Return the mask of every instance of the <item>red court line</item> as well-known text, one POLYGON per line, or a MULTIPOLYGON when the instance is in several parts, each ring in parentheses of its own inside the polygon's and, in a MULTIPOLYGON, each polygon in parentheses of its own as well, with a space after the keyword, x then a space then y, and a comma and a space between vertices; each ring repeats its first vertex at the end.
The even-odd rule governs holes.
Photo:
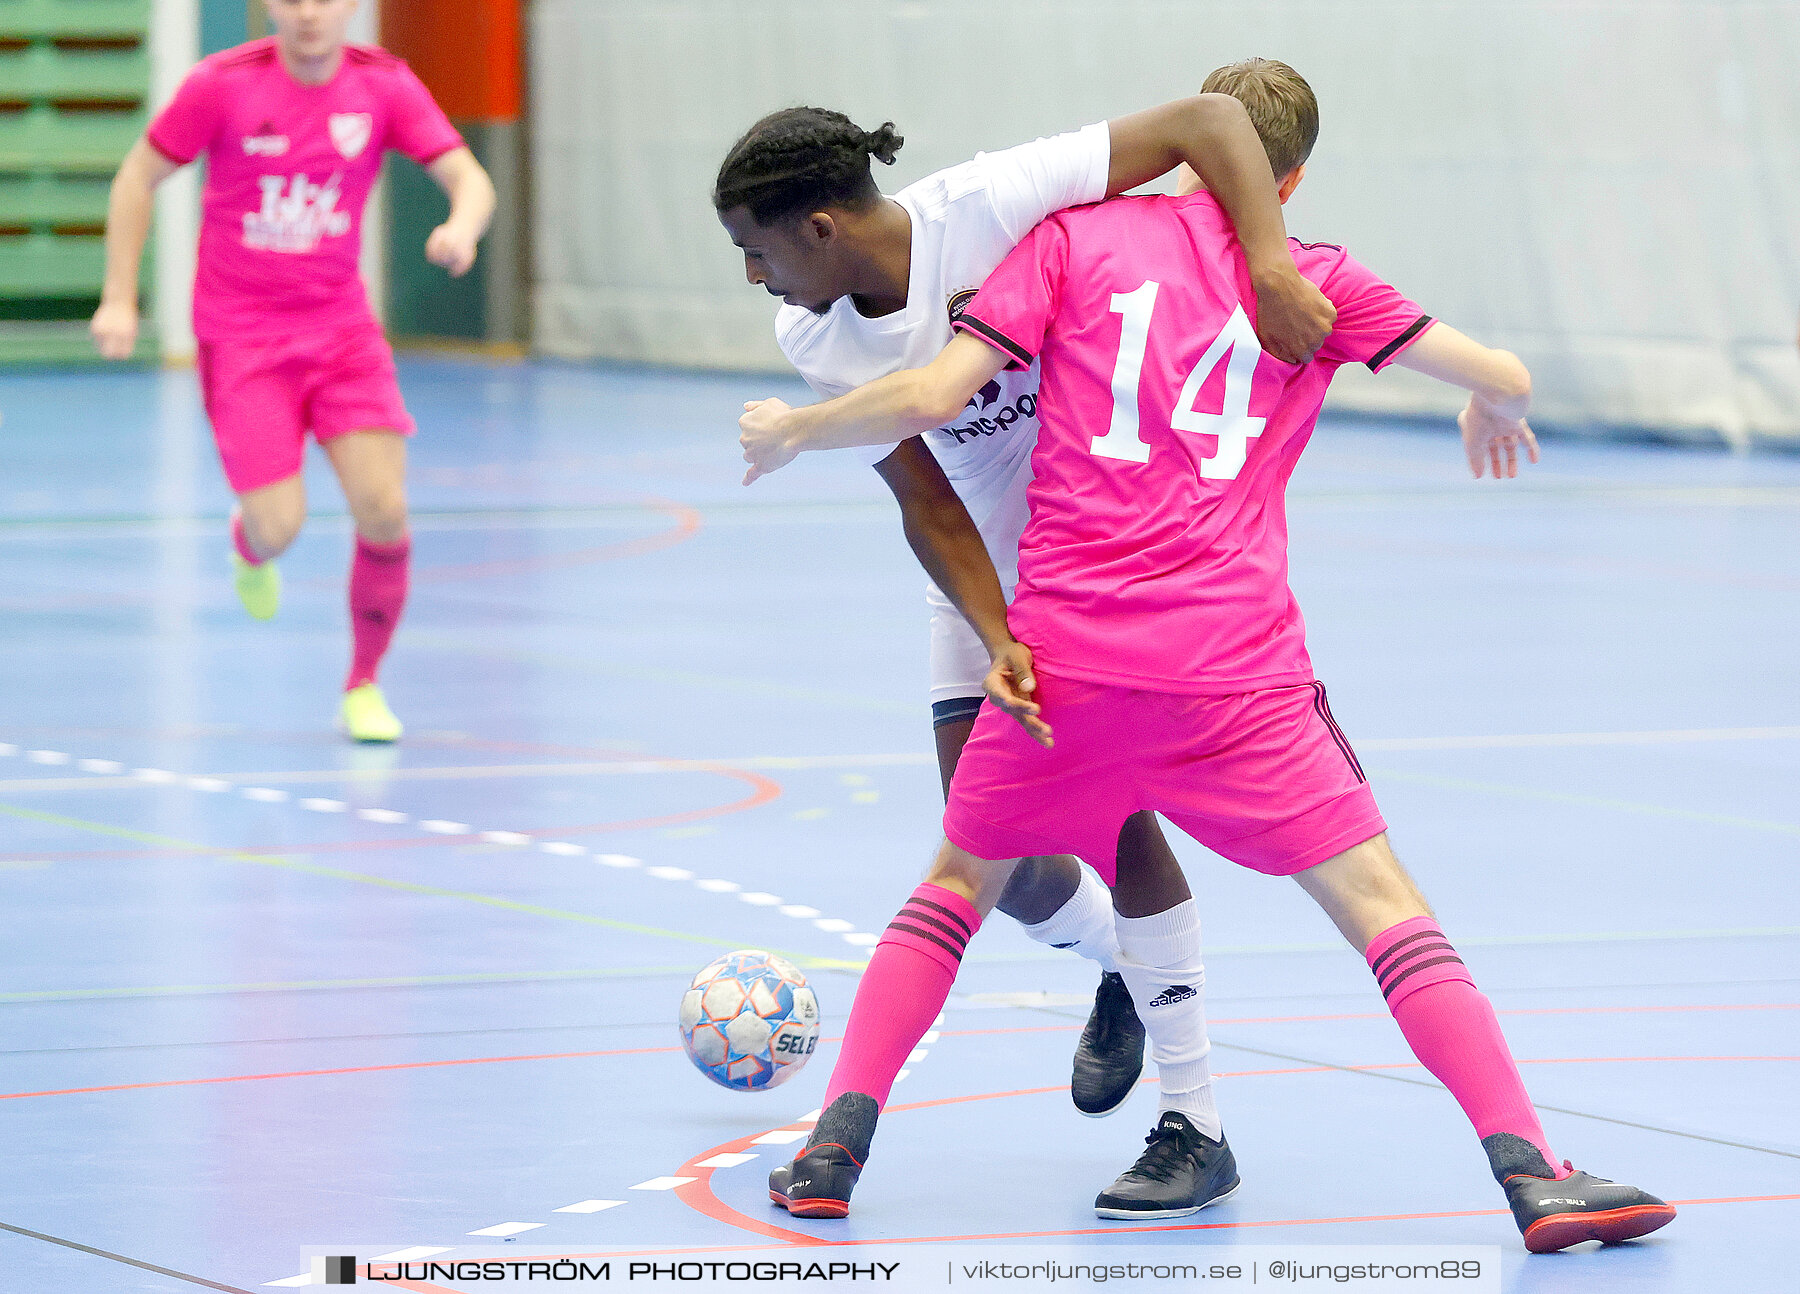
POLYGON ((0 1093, 0 1100, 14 1100, 41 1097, 252 1082, 268 1080, 426 1069, 502 1063, 665 1053, 679 1051, 679 1047, 640 1048, 469 1058, 310 1070, 158 1081, 39 1091, 0 1093))
MULTIPOLYGON (((524 1054, 252 1074, 7 1093, 0 1093, 0 1100, 218 1084, 361 1073, 372 1073, 526 1061, 673 1053, 680 1047, 663 1047, 524 1054)), ((1522 1065, 1573 1064, 1708 1062, 1800 1062, 1800 1055, 1733 1055, 1729 1056, 1611 1056, 1576 1058, 1525 1058, 1515 1062, 1522 1065)), ((1342 1072, 1357 1072, 1423 1068, 1418 1061, 1344 1065, 1323 1065, 1220 1072, 1218 1078, 1342 1072)), ((1068 1090, 1066 1085, 1048 1086, 954 1097, 887 1107, 891 1113, 955 1104, 1068 1090)), ((980 1033, 1007 1034, 1015 1030, 998 1029, 989 1031, 964 1031, 958 1036, 974 1036, 980 1033)), ((822 1038, 827 1043, 843 1041, 840 1035, 822 1038)))
MULTIPOLYGON (((750 1150, 760 1131, 695 1154, 674 1174, 697 1179, 675 1189, 676 1197, 702 1215, 736 1228, 794 1245, 894 1244, 1120 1234, 1124 1233, 1270 1227, 1504 1215, 1507 1210, 1485 1210, 1330 1218, 1185 1224, 873 1240, 831 1241, 752 1218, 718 1199, 711 1185, 714 1170, 700 1167, 699 1162, 721 1153, 743 1153, 750 1150)), ((882 1113, 894 1114, 967 1103, 1067 1091, 1067 1084, 960 1096, 888 1106, 882 1113)), ((1219 1073, 1216 1078, 1421 1068, 1418 1062, 1351 1066, 1312 1066, 1219 1073)), ((1707 1060, 1800 1060, 1800 1056, 1777 1057, 1660 1057, 1542 1058, 1517 1062, 1523 1064, 1692 1061, 1707 1060)), ((1800 1195, 1676 1201, 1677 1205, 1800 1199, 1800 1195)), ((659 1251, 668 1253, 713 1252, 730 1246, 705 1249, 659 1251)))
POLYGON ((412 578, 415 583, 434 583, 552 570, 641 555, 671 547, 693 538, 702 528, 703 514, 697 509, 677 501, 658 498, 645 498, 640 501, 644 506, 674 518, 675 524, 668 529, 649 536, 557 554, 465 564, 415 568, 412 578))

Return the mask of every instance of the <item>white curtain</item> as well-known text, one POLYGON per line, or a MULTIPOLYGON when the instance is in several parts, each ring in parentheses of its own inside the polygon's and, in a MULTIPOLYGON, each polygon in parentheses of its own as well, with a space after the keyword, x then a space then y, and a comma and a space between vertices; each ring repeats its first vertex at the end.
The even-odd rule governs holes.
MULTIPOLYGON (((888 190, 969 155, 1193 93, 1212 67, 1254 54, 1285 59, 1310 80, 1321 101, 1323 130, 1305 182, 1287 209, 1290 232, 1309 241, 1339 242, 1438 316, 1485 342, 1517 351, 1533 371, 1542 421, 1683 436, 1800 442, 1800 0, 1187 0, 536 0, 531 17, 537 345, 550 354, 726 368, 782 368, 769 331, 774 302, 743 283, 741 261, 713 218, 708 191, 724 150, 761 113, 802 101, 840 109, 867 127, 891 118, 908 139, 897 166, 876 176, 888 190)), ((1335 390, 1337 407, 1419 414, 1455 409, 1455 396, 1411 375, 1344 374, 1335 390)))

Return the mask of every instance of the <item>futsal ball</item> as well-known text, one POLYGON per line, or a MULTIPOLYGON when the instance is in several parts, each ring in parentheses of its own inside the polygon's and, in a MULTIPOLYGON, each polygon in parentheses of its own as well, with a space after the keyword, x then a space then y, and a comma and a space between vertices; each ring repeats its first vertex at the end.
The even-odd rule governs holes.
POLYGON ((700 1072, 718 1084, 737 1091, 759 1091, 779 1086, 801 1070, 817 1045, 820 1013, 815 995, 798 968, 781 957, 759 950, 739 950, 721 957, 698 972, 683 997, 678 1017, 685 1050, 700 1072))

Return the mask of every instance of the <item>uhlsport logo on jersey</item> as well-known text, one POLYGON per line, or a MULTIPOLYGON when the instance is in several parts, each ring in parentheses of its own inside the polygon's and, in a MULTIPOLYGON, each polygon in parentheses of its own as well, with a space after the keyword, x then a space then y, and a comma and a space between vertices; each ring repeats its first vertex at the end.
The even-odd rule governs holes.
POLYGON ((243 151, 246 156, 280 156, 289 152, 290 140, 286 135, 279 133, 271 122, 265 121, 259 128, 256 134, 245 137, 242 142, 243 151))
POLYGON ((372 131, 372 116, 367 113, 331 114, 328 119, 329 132, 336 149, 347 159, 353 159, 362 153, 370 142, 372 131))
POLYGON ((356 1269, 358 1261, 352 1256, 318 1256, 311 1259, 311 1278, 314 1285, 348 1285, 357 1283, 356 1269))
POLYGON ((269 175, 260 177, 261 208, 243 215, 243 239, 245 247, 288 253, 312 252, 324 238, 345 235, 351 227, 351 214, 337 209, 343 176, 336 172, 321 184, 312 183, 303 173, 288 177, 269 175))

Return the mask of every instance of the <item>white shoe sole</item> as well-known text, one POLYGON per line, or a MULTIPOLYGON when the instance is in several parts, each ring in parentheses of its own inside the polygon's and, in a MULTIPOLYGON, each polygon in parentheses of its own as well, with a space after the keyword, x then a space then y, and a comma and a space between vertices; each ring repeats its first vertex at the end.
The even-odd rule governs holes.
POLYGON ((1101 1218, 1111 1220, 1157 1220, 1190 1216, 1208 1207, 1222 1203, 1232 1198, 1242 1187, 1241 1177, 1230 1189, 1202 1204, 1176 1209, 1154 1210, 1131 1210, 1096 1206, 1095 1215, 1101 1218))

